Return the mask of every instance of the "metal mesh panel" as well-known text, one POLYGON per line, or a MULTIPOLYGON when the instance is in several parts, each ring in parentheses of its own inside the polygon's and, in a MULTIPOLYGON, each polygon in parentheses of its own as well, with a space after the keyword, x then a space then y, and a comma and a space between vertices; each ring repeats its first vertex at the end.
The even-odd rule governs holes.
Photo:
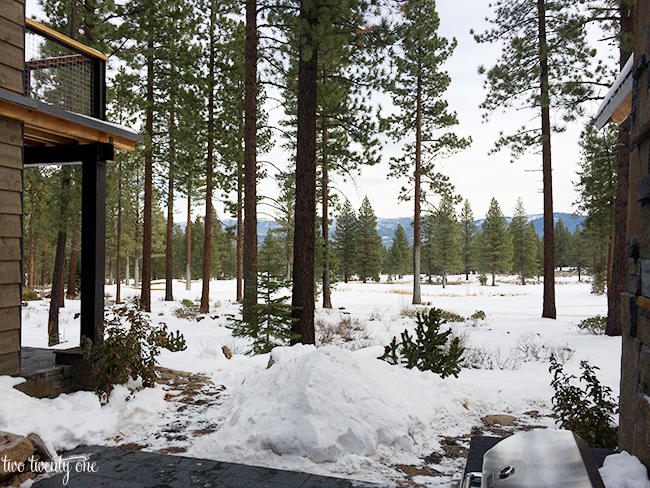
POLYGON ((97 92, 94 86, 93 63, 91 58, 78 53, 67 47, 27 30, 25 38, 25 67, 24 88, 25 96, 45 102, 68 111, 90 116, 96 116, 93 112, 94 102, 93 98, 97 92))

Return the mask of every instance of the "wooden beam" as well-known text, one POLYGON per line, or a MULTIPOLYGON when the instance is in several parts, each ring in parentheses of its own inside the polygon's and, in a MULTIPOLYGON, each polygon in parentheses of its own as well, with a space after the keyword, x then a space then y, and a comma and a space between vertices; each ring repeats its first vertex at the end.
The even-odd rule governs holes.
POLYGON ((25 62, 24 65, 26 69, 34 70, 48 68, 53 68, 86 62, 87 63, 91 62, 88 58, 82 55, 69 55, 67 56, 61 56, 42 59, 37 59, 25 62))
POLYGON ((62 34, 29 18, 25 18, 25 22, 27 29, 40 34, 56 42, 58 42, 70 48, 75 51, 85 55, 105 61, 110 60, 107 56, 100 52, 85 45, 62 34))
POLYGON ((110 143, 112 142, 116 149, 134 151, 136 141, 113 133, 51 114, 6 100, 0 100, 0 116, 24 122, 26 132, 33 129, 76 140, 110 143))
POLYGON ((66 137, 32 127, 27 127, 25 130, 25 146, 38 146, 69 145, 77 143, 91 143, 92 141, 83 140, 66 137))
POLYGON ((88 160, 99 161, 112 161, 114 158, 114 147, 110 144, 96 143, 85 145, 66 145, 47 147, 25 147, 24 152, 24 162, 25 166, 35 166, 53 164, 80 163, 88 160))

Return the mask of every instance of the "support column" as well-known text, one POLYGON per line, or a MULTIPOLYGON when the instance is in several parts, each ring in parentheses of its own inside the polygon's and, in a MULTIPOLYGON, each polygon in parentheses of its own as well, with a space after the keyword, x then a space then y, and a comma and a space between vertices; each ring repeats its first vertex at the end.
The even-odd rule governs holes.
POLYGON ((88 151, 88 155, 82 160, 82 200, 81 291, 81 337, 87 337, 95 344, 103 341, 104 299, 105 267, 105 226, 106 184, 106 160, 102 160, 102 152, 99 145, 95 145, 95 151, 88 151))

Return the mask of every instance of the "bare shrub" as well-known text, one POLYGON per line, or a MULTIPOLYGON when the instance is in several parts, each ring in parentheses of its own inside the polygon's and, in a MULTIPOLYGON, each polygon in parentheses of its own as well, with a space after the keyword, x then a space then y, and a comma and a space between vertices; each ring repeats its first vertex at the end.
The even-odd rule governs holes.
POLYGON ((551 345, 542 343, 538 335, 532 333, 526 336, 522 336, 518 339, 515 347, 522 355, 524 361, 528 361, 533 360, 545 362, 549 361, 552 355, 562 364, 572 358, 575 352, 569 344, 561 345, 551 345))
POLYGON ((380 321, 383 319, 384 315, 384 311, 378 308, 374 308, 370 313, 368 319, 370 321, 380 321))
POLYGON ((418 306, 413 305, 409 305, 405 303, 402 303, 400 307, 399 314, 400 315, 404 317, 412 318, 416 318, 418 313, 421 311, 421 306, 419 309, 418 306))
POLYGON ((516 342, 515 349, 519 351, 523 356, 525 360, 540 360, 543 356, 542 351, 543 347, 537 335, 531 333, 525 336, 521 335, 516 342))
POLYGON ((332 323, 325 320, 321 317, 317 317, 315 323, 317 341, 318 345, 333 344, 347 349, 354 350, 369 346, 373 344, 369 333, 364 323, 357 318, 353 318, 348 315, 343 315, 336 321, 332 323))
POLYGON ((506 352, 499 347, 493 350, 485 347, 468 347, 465 351, 462 366, 466 368, 496 370, 494 369, 505 370, 515 370, 519 369, 524 361, 519 350, 510 348, 506 352))

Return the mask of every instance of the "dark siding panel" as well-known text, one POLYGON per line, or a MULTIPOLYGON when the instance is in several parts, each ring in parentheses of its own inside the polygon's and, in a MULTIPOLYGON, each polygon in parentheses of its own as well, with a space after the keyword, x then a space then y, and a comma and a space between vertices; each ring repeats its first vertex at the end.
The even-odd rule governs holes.
MULTIPOLYGON (((18 146, 0 142, 0 167, 5 167, 18 169, 22 169, 22 150, 20 146, 18 146)), ((1 126, 0 130, 2 130, 1 126)))
POLYGON ((5 42, 21 49, 24 49, 24 26, 10 21, 0 17, 0 42, 5 42))
POLYGON ((17 69, 0 64, 0 87, 12 92, 22 95, 24 90, 22 79, 22 70, 17 69))
POLYGON ((13 352, 8 354, 0 355, 0 375, 16 375, 20 373, 19 352, 13 352))
POLYGON ((2 10, 0 10, 0 17, 10 20, 15 23, 21 25, 24 23, 24 14, 25 16, 24 2, 20 2, 15 0, 8 0, 3 2, 2 6, 2 10))
POLYGON ((2 213, 19 215, 22 214, 22 210, 21 193, 17 192, 13 192, 2 190, 0 190, 0 202, 2 206, 2 213))
POLYGON ((24 51, 17 47, 10 44, 4 42, 0 42, 0 64, 22 71, 24 65, 24 51))
POLYGON ((20 297, 20 284, 12 284, 8 285, 0 285, 0 308, 12 307, 21 306, 20 297))
POLYGON ((22 237, 21 220, 19 215, 14 215, 0 214, 0 237, 11 237, 18 238, 22 237))
POLYGON ((21 309, 18 305, 14 307, 0 308, 0 331, 14 330, 18 328, 20 323, 20 315, 21 309))
POLYGON ((23 141, 22 124, 15 121, 0 117, 0 144, 3 143, 12 145, 22 147, 23 141))
POLYGON ((20 261, 2 261, 0 264, 0 284, 20 284, 21 282, 20 261))
MULTIPOLYGON (((2 167, 0 165, 0 190, 6 190, 16 192, 22 192, 22 171, 18 169, 2 167)), ((0 200, 0 212, 4 212, 2 200, 0 200)))
POLYGON ((20 329, 0 332, 0 355, 16 352, 20 350, 20 329))
POLYGON ((0 262, 5 261, 9 261, 14 260, 19 261, 21 260, 21 256, 20 239, 18 238, 0 237, 0 262))

